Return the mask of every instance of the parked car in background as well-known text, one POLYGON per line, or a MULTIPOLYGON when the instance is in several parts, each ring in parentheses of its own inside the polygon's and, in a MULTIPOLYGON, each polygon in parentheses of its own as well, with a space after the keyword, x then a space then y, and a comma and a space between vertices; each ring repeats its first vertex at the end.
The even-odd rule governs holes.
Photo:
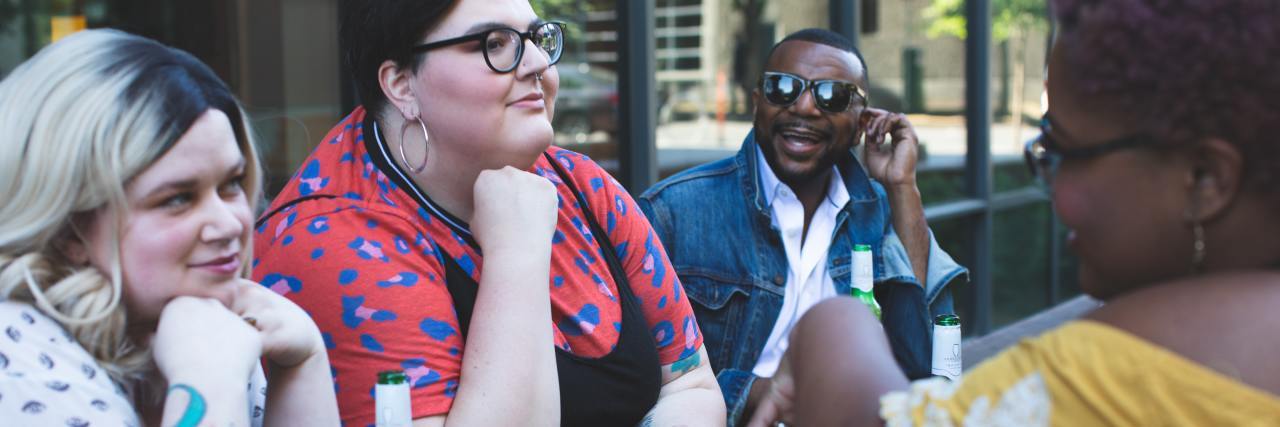
POLYGON ((555 103, 555 113, 553 124, 557 135, 556 144, 561 145, 595 143, 612 141, 617 129, 618 99, 617 77, 613 71, 586 63, 564 64, 558 67, 560 81, 559 90, 555 103))

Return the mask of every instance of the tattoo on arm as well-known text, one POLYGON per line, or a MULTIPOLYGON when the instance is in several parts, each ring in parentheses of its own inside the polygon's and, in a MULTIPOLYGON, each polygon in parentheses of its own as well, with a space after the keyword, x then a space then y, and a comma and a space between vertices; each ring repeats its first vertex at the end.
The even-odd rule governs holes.
POLYGON ((185 384, 174 384, 169 389, 169 394, 178 389, 186 391, 189 395, 189 400, 187 406, 182 415, 175 425, 175 427, 197 427, 207 412, 207 405, 205 400, 201 394, 192 386, 185 384))
POLYGON ((653 413, 648 413, 642 420, 639 425, 639 427, 653 427, 653 417, 654 417, 653 413))
POLYGON ((682 374, 687 373, 701 365, 701 355, 699 351, 690 356, 676 362, 671 365, 671 369, 673 373, 678 372, 682 374))

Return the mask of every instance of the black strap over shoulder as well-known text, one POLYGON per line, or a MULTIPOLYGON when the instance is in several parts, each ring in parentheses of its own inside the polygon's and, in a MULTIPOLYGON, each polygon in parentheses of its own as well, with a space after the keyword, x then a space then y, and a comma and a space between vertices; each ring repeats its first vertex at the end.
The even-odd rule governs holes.
POLYGON ((617 294, 622 312, 622 326, 616 347, 607 355, 598 359, 579 358, 567 352, 557 351, 557 366, 561 390, 561 423, 566 426, 635 426, 657 401, 662 384, 661 366, 656 345, 650 333, 637 296, 633 293, 629 278, 606 231, 601 227, 583 193, 579 191, 572 178, 554 158, 544 153, 549 162, 574 195, 589 227, 607 263, 618 290, 617 294))
MULTIPOLYGON (((605 230, 601 227, 589 205, 569 174, 547 153, 542 154, 553 167, 561 179, 574 195, 587 223, 618 286, 627 286, 625 294, 632 294, 628 280, 618 280, 627 277, 614 247, 605 230)), ((460 335, 466 338, 478 293, 477 287, 471 277, 457 262, 451 254, 441 248, 437 248, 445 267, 446 286, 452 296, 459 323, 460 335)))
POLYGON ((455 261, 453 256, 441 248, 436 248, 443 261, 445 269, 445 283, 452 299, 459 326, 459 335, 465 340, 468 335, 469 327, 478 293, 478 285, 464 269, 455 261))
MULTIPOLYGON (((656 345, 649 331, 639 302, 632 289, 613 244, 569 174, 564 171, 556 161, 544 153, 562 180, 573 193, 606 262, 618 291, 617 296, 622 315, 618 341, 613 350, 599 358, 581 357, 559 348, 555 351, 561 406, 561 424, 565 426, 634 426, 656 404, 661 388, 661 367, 656 345)), ((460 334, 465 341, 473 314, 479 286, 449 253, 439 250, 445 269, 446 286, 450 293, 458 319, 460 334)))
POLYGON ((270 219, 270 218, 284 210, 306 201, 325 199, 332 199, 337 198, 337 196, 326 194, 316 194, 313 195, 302 197, 292 200, 261 216, 255 223, 255 228, 261 227, 267 223, 270 219))
MULTIPOLYGON (((573 194, 584 214, 584 218, 597 242, 612 274, 615 278, 620 277, 627 277, 614 247, 606 232, 600 225, 581 191, 577 187, 572 178, 560 165, 557 161, 544 151, 543 155, 553 167, 561 179, 568 187, 573 194)), ((618 284, 623 287, 623 282, 618 284)))

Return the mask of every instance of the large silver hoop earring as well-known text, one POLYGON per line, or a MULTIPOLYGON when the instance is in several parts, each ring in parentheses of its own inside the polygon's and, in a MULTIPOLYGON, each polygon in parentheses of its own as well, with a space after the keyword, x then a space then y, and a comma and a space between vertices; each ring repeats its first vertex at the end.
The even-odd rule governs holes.
POLYGON ((409 161, 404 148, 407 143, 405 137, 406 131, 409 126, 409 122, 405 121, 402 125, 400 132, 400 138, 399 151, 402 162, 407 166, 414 175, 420 173, 425 169, 429 154, 429 135, 423 121, 419 118, 415 118, 421 129, 424 136, 424 153, 421 164, 416 166, 409 161))

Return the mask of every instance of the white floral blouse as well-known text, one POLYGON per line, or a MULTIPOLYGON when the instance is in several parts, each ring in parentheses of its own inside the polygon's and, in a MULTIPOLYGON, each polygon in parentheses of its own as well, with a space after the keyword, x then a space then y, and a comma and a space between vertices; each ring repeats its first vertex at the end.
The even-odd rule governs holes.
MULTIPOLYGON (((5 300, 0 300, 0 369, 0 424, 19 426, 140 426, 141 422, 123 388, 109 378, 105 370, 59 324, 29 304, 5 300)), ((250 385, 249 404, 252 426, 261 426, 266 393, 265 377, 260 367, 255 372, 250 385)))

